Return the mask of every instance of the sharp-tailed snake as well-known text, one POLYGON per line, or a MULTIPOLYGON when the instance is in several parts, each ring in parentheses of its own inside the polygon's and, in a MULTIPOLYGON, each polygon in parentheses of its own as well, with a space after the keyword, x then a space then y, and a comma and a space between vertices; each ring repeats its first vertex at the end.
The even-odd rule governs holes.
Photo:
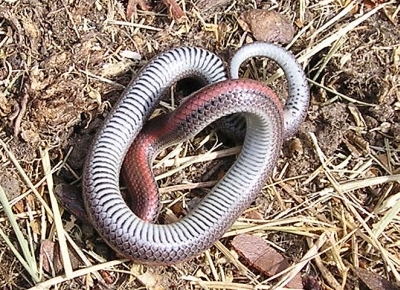
POLYGON ((274 167, 284 139, 293 135, 305 117, 309 102, 309 91, 304 72, 290 52, 276 45, 265 43, 255 43, 243 47, 236 52, 229 66, 231 79, 227 78, 223 64, 219 57, 204 49, 193 47, 181 47, 162 53, 151 60, 128 86, 100 129, 89 152, 83 176, 83 197, 89 220, 107 243, 120 254, 137 262, 148 264, 171 264, 185 260, 200 253, 208 248, 226 232, 240 215, 253 201, 274 167), (172 224, 152 224, 158 210, 158 199, 157 186, 151 171, 151 164, 157 153, 164 148, 192 137, 215 120, 235 113, 242 113, 246 119, 246 134, 241 153, 228 172, 202 201, 182 219, 172 224), (269 88, 261 83, 247 79, 238 79, 239 67, 243 61, 254 56, 262 56, 275 60, 283 70, 288 81, 290 95, 283 109, 279 100, 269 88), (147 120, 171 85, 186 77, 198 78, 207 86, 196 92, 170 115, 164 116, 161 122, 151 120, 145 127, 144 132, 138 135, 147 120), (136 203, 131 211, 121 196, 119 185, 119 175, 125 157, 123 172, 130 192, 135 191, 136 203))

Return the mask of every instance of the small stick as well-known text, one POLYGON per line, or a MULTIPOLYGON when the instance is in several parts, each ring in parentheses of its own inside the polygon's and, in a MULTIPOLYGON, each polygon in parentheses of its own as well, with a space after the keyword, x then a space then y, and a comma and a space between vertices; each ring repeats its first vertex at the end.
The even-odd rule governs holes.
POLYGON ((25 115, 27 103, 28 101, 28 94, 24 94, 23 98, 21 102, 20 109, 18 115, 15 120, 14 127, 14 136, 17 137, 20 131, 20 127, 23 116, 25 115))

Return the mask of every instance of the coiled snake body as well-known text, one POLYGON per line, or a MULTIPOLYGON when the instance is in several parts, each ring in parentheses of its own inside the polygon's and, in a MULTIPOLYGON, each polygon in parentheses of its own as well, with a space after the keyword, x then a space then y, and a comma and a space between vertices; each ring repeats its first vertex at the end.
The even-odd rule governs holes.
POLYGON ((230 67, 232 77, 237 78, 237 72, 242 61, 254 55, 263 55, 277 61, 287 76, 290 96, 283 110, 279 100, 269 88, 258 82, 244 79, 227 79, 222 61, 214 54, 203 49, 192 47, 182 47, 170 50, 155 57, 128 86, 102 126, 95 139, 87 159, 83 177, 83 196, 86 210, 90 220, 102 237, 111 247, 124 256, 141 263, 170 264, 184 260, 198 254, 211 246, 232 224, 251 203, 264 184, 274 166, 284 138, 293 134, 305 116, 309 100, 308 88, 304 73, 291 54, 277 46, 265 43, 256 43, 240 49, 233 58, 230 67), (194 94, 164 122, 159 123, 161 127, 149 126, 136 142, 135 147, 143 146, 150 149, 144 149, 132 158, 128 155, 124 165, 125 175, 144 173, 144 177, 139 177, 140 182, 130 182, 143 187, 147 180, 154 185, 154 180, 148 169, 154 156, 160 149, 193 136, 216 119, 235 113, 243 113, 247 123, 246 135, 240 155, 229 171, 196 208, 178 222, 165 225, 151 223, 158 205, 157 191, 149 197, 139 196, 137 210, 135 215, 121 197, 119 186, 119 173, 125 156, 144 124, 159 102, 161 97, 172 84, 185 77, 195 77, 209 85, 194 94), (149 214, 148 209, 156 209, 149 214))

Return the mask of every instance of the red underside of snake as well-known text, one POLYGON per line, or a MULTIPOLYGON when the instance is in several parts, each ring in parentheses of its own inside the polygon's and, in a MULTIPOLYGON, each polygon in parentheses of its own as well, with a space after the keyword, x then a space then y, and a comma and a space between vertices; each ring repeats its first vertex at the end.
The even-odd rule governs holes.
POLYGON ((188 259, 206 250, 227 231, 244 210, 253 202, 274 167, 284 139, 294 134, 306 115, 309 99, 307 80, 302 69, 291 54, 282 48, 269 43, 254 43, 239 50, 232 59, 230 67, 232 77, 237 77, 240 64, 249 57, 264 56, 273 59, 281 66, 287 79, 290 95, 283 110, 280 102, 272 91, 260 82, 242 79, 228 80, 222 61, 214 54, 206 50, 193 47, 180 47, 161 54, 148 63, 126 89, 98 132, 87 158, 83 178, 83 196, 88 218, 105 241, 120 254, 137 262, 149 264, 171 264, 188 259), (246 134, 241 152, 235 162, 226 174, 212 189, 195 208, 177 222, 164 225, 151 223, 157 215, 159 204, 157 186, 151 171, 151 163, 159 150, 191 138, 211 123, 221 118, 239 113, 246 118, 246 134), (194 77, 209 85, 194 94, 170 115, 149 122, 143 132, 138 134, 162 97, 175 82, 188 77, 194 77), (133 193, 132 211, 121 197, 119 186, 119 173, 124 162, 123 173, 129 190, 133 193))
MULTIPOLYGON (((171 113, 157 117, 146 123, 146 124, 130 148, 123 163, 122 173, 128 192, 133 193, 129 195, 130 203, 130 207, 136 215, 145 221, 154 222, 159 211, 160 205, 160 197, 158 191, 158 187, 152 169, 152 162, 157 154, 160 150, 184 140, 191 135, 193 131, 198 131, 198 124, 200 123, 204 125, 207 121, 206 114, 217 114, 226 110, 227 104, 236 102, 225 97, 223 101, 219 101, 217 97, 228 95, 235 91, 252 92, 260 98, 258 105, 256 101, 254 105, 262 106, 263 102, 262 98, 268 98, 273 102, 273 106, 279 109, 280 116, 283 120, 282 104, 273 91, 268 87, 259 82, 247 79, 241 80, 231 80, 207 87, 187 98, 188 100, 171 113), (194 123, 194 126, 184 125, 194 123)), ((275 124, 276 139, 279 140, 279 136, 283 134, 283 128, 280 122, 275 124)), ((276 119, 278 116, 271 116, 271 119, 276 119)), ((279 112, 272 109, 271 112, 279 112)))

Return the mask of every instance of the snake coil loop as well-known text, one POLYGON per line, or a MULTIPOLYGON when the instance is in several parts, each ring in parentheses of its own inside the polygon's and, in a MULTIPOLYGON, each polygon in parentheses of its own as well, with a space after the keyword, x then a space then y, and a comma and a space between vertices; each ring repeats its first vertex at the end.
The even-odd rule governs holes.
MULTIPOLYGON (((284 128, 284 124, 300 124, 305 115, 309 99, 307 85, 304 75, 293 57, 283 49, 275 46, 268 57, 278 59, 278 63, 289 77, 290 98, 283 112, 279 100, 269 88, 256 81, 246 80, 227 80, 222 61, 214 54, 206 50, 193 47, 180 47, 158 55, 148 64, 128 86, 102 126, 95 139, 87 159, 83 177, 83 196, 90 221, 106 242, 119 253, 141 263, 170 264, 184 260, 198 254, 211 246, 225 232, 252 201, 261 189, 274 166, 284 137, 296 129, 291 125, 284 128), (167 123, 157 129, 162 133, 172 129, 162 141, 159 149, 171 144, 171 133, 175 142, 180 142, 183 138, 192 136, 216 119, 234 113, 244 113, 247 124, 247 132, 242 151, 237 160, 225 176, 202 201, 196 208, 178 222, 166 225, 153 224, 142 220, 130 210, 122 198, 119 189, 119 173, 127 151, 136 138, 140 130, 159 102, 161 97, 172 84, 185 77, 197 77, 209 85, 192 95, 190 102, 186 102, 171 115, 167 123)), ((231 66, 232 77, 243 60, 251 55, 244 47, 233 58, 231 66)), ((265 49, 270 48, 271 44, 263 44, 265 49)))

